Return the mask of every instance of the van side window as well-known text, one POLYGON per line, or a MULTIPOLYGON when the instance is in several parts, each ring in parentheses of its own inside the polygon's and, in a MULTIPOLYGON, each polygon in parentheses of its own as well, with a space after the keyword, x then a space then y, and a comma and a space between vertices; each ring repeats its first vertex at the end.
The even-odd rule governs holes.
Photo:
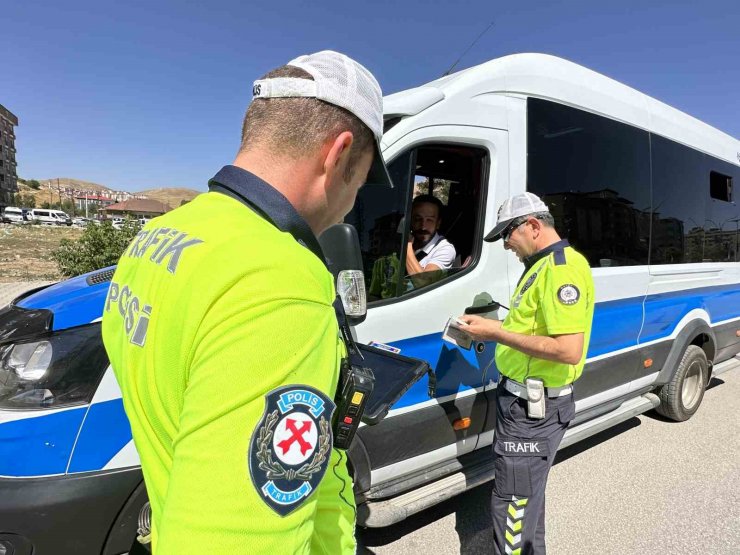
POLYGON ((587 258, 592 267, 640 265, 648 264, 651 215, 650 204, 650 145, 648 132, 600 116, 545 100, 530 98, 528 102, 527 141, 527 189, 543 198, 553 214, 557 230, 587 258))
POLYGON ((732 188, 733 176, 740 180, 740 168, 660 136, 653 134, 651 138, 653 169, 653 200, 655 221, 663 224, 656 229, 654 224, 651 264, 674 264, 678 263, 735 261, 740 260, 738 253, 740 210, 732 200, 732 188))
POLYGON ((484 149, 458 145, 440 145, 420 146, 399 156, 388 165, 394 185, 392 190, 369 185, 361 189, 354 208, 344 221, 354 225, 358 232, 362 253, 369 302, 393 298, 432 286, 461 272, 471 265, 480 247, 479 226, 484 204, 484 176, 487 169, 487 153, 484 149), (414 206, 413 199, 422 195, 433 202, 426 204, 438 218, 427 231, 436 231, 438 237, 431 233, 425 234, 418 223, 413 224, 413 217, 420 218, 420 201, 414 206), (410 237, 416 249, 413 253, 417 264, 433 268, 429 271, 410 271, 406 261, 410 237))

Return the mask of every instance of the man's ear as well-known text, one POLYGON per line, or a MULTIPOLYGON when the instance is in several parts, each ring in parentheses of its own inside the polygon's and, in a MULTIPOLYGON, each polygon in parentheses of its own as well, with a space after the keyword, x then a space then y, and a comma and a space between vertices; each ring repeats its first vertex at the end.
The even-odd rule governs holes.
POLYGON ((536 239, 541 232, 542 228, 542 221, 536 218, 530 218, 529 221, 533 231, 533 235, 536 239))
POLYGON ((350 155, 350 150, 354 140, 353 135, 350 131, 344 131, 338 135, 332 140, 327 141, 322 150, 324 161, 323 169, 329 180, 331 180, 337 171, 344 171, 350 155))

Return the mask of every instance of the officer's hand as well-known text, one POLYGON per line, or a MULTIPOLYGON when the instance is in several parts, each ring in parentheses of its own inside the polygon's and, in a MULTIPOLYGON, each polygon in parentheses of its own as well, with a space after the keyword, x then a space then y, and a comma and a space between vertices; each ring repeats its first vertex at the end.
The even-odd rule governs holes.
POLYGON ((502 321, 485 318, 475 315, 463 315, 458 317, 458 320, 467 323, 460 329, 477 341, 489 341, 497 339, 497 332, 501 329, 502 321))

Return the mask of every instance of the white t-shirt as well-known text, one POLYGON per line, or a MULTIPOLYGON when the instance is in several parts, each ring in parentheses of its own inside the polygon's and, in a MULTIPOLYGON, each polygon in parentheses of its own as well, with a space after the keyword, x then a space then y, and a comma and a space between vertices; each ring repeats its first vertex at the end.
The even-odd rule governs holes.
POLYGON ((419 262, 422 268, 426 268, 427 265, 432 264, 436 265, 441 269, 448 269, 452 267, 454 263, 456 255, 456 251, 454 246, 442 236, 438 233, 435 233, 431 240, 423 247, 414 252, 422 251, 425 255, 419 262))

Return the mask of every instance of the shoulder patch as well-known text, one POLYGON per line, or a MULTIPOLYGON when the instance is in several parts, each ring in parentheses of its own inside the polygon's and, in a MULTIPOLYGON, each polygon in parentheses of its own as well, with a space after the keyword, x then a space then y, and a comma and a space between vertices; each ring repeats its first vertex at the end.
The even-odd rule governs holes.
POLYGON ((563 304, 568 305, 572 305, 577 303, 580 298, 580 291, 575 285, 571 284, 566 284, 561 286, 558 290, 557 296, 559 301, 563 304))
POLYGON ((566 264, 566 258, 564 249, 561 249, 554 251, 554 261, 555 265, 562 265, 566 264))
POLYGON ((304 504, 316 490, 327 469, 333 442, 330 421, 336 405, 323 393, 307 385, 289 385, 275 389, 265 395, 265 410, 252 435, 248 456, 249 472, 252 483, 265 503, 280 516, 286 516, 304 504))

